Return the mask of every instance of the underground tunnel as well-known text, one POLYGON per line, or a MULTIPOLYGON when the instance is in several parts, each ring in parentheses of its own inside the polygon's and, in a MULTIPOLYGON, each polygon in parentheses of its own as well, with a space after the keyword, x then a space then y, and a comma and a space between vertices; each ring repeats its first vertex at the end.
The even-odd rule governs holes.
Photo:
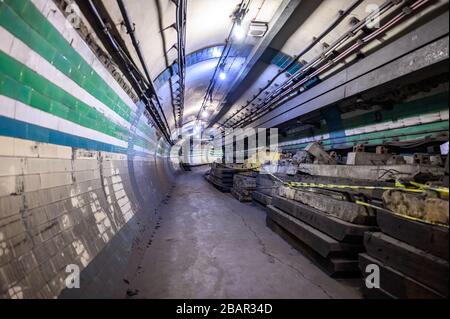
POLYGON ((0 299, 448 299, 449 158, 448 0, 0 0, 0 299))

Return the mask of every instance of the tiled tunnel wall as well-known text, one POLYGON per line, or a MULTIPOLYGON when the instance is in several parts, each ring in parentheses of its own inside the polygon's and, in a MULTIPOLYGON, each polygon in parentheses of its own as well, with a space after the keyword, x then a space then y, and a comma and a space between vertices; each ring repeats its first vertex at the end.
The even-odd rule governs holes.
POLYGON ((446 91, 419 98, 404 103, 394 104, 391 110, 371 111, 351 117, 340 119, 341 115, 329 112, 329 118, 339 122, 337 126, 335 123, 328 123, 328 117, 320 128, 313 127, 309 129, 283 137, 280 142, 280 146, 284 151, 293 152, 304 148, 313 141, 320 141, 325 149, 350 149, 355 145, 361 143, 370 146, 375 146, 392 142, 419 141, 432 138, 448 138, 449 123, 448 94, 448 88, 446 91), (339 129, 329 124, 335 124, 339 129))
POLYGON ((51 298, 62 296, 108 297, 114 295, 107 273, 113 271, 118 279, 129 261, 130 247, 145 225, 151 225, 156 219, 155 211, 168 192, 175 173, 168 160, 168 145, 159 138, 155 130, 142 114, 143 109, 129 98, 80 37, 66 22, 62 14, 51 0, 1 0, 0 5, 0 298, 51 298), (66 268, 70 264, 77 264, 82 271, 81 288, 74 292, 65 290, 66 268))

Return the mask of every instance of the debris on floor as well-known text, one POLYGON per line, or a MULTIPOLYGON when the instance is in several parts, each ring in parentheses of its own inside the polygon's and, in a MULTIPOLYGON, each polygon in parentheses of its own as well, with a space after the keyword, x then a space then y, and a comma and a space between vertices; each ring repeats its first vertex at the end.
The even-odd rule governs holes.
POLYGON ((420 194, 411 194, 400 191, 395 191, 386 191, 383 195, 383 200, 386 207, 392 211, 399 214, 408 216, 418 218, 431 223, 440 223, 446 225, 449 223, 449 201, 434 197, 425 192, 420 194))
POLYGON ((232 195, 237 199, 242 202, 252 202, 252 193, 256 188, 256 179, 255 174, 249 173, 243 173, 241 174, 235 174, 233 180, 233 186, 231 190, 232 195))
POLYGON ((252 171, 243 167, 243 165, 225 165, 217 163, 212 163, 210 171, 205 174, 205 179, 218 189, 224 192, 230 192, 233 187, 233 181, 234 175, 238 173, 242 173, 252 171))
POLYGON ((286 174, 286 162, 280 163, 280 169, 274 173, 259 174, 256 178, 256 187, 252 195, 254 201, 267 207, 267 226, 322 268, 325 272, 334 277, 367 275, 366 266, 370 264, 378 265, 384 279, 381 289, 369 289, 362 283, 366 297, 372 298, 439 298, 448 296, 448 226, 449 212, 447 172, 442 161, 429 161, 422 153, 404 157, 390 153, 387 147, 377 147, 376 153, 367 152, 362 144, 356 147, 342 159, 335 154, 328 154, 319 143, 312 143, 305 149, 294 154, 289 164, 297 167, 296 175, 286 174))

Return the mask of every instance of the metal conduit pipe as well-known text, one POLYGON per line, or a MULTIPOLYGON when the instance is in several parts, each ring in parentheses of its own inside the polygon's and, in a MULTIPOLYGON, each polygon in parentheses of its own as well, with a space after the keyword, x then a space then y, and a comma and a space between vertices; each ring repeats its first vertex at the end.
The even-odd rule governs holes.
MULTIPOLYGON (((119 44, 119 40, 112 34, 110 29, 106 26, 106 22, 104 22, 98 9, 93 3, 95 10, 92 10, 91 3, 84 1, 77 0, 77 3, 80 8, 89 9, 92 17, 97 24, 101 18, 99 25, 103 32, 98 34, 101 41, 104 42, 103 37, 106 37, 107 44, 108 44, 113 57, 117 60, 125 60, 126 64, 118 65, 122 70, 124 65, 129 67, 122 71, 126 74, 131 67, 132 72, 138 76, 139 84, 145 82, 145 80, 135 64, 131 59, 128 52, 126 48, 119 44)), ((98 30, 95 27, 96 33, 98 30)), ((97 2, 96 0, 93 2, 97 2)), ((89 15, 88 18, 89 21, 89 15)))
MULTIPOLYGON (((316 59, 308 64, 297 73, 292 79, 288 81, 279 88, 273 92, 270 96, 265 99, 262 105, 275 103, 287 94, 292 93, 292 85, 295 87, 298 82, 298 78, 305 75, 308 81, 315 77, 307 72, 312 71, 317 67, 321 64, 329 61, 332 52, 336 51, 340 44, 345 43, 345 39, 333 45, 324 53, 322 57, 316 59)), ((357 33, 361 27, 360 25, 356 30, 351 32, 353 35, 357 33)), ((373 18, 369 16, 365 20, 370 22, 373 18)), ((383 11, 380 11, 380 15, 383 12, 383 11)), ((302 79, 302 84, 305 83, 302 79)))
POLYGON ((324 52, 315 58, 299 70, 288 80, 284 82, 282 86, 273 91, 259 106, 264 105, 268 103, 281 92, 287 91, 289 85, 299 77, 306 74, 306 73, 319 64, 327 60, 332 52, 336 50, 339 46, 343 44, 366 26, 370 22, 374 19, 380 16, 390 9, 395 5, 399 4, 402 1, 394 0, 388 0, 382 4, 378 10, 373 12, 353 27, 347 32, 342 36, 331 44, 324 52))
POLYGON ((262 106, 264 107, 261 111, 256 114, 256 118, 253 116, 237 123, 232 127, 235 127, 243 122, 246 123, 256 120, 268 112, 261 114, 266 110, 271 111, 270 106, 274 105, 277 102, 282 102, 281 98, 289 98, 293 96, 292 92, 298 93, 299 87, 300 87, 312 78, 322 73, 327 69, 349 55, 353 53, 360 48, 374 39, 378 36, 399 23, 403 19, 407 16, 416 11, 422 7, 426 4, 430 2, 430 0, 419 0, 410 6, 411 12, 407 12, 403 11, 397 15, 380 28, 355 43, 337 57, 331 60, 326 64, 294 85, 289 92, 282 93, 277 100, 269 104, 262 106))
POLYGON ((228 57, 231 51, 232 45, 232 43, 230 39, 235 26, 235 24, 233 24, 232 29, 231 29, 229 38, 226 40, 226 44, 223 50, 216 67, 214 71, 213 75, 209 84, 200 109, 197 115, 197 121, 199 118, 201 113, 204 109, 206 106, 207 101, 209 96, 211 96, 213 91, 215 87, 215 80, 217 73, 220 68, 220 67, 228 57))
MULTIPOLYGON (((322 73, 327 69, 358 49, 383 32, 397 23, 407 15, 406 13, 402 12, 384 26, 376 31, 365 37, 361 40, 359 40, 343 52, 337 57, 328 61, 329 55, 324 59, 317 58, 299 71, 303 74, 315 66, 319 65, 323 62, 328 62, 317 70, 307 76, 299 82, 295 83, 287 90, 283 91, 274 97, 272 95, 270 101, 264 101, 260 106, 260 110, 256 116, 257 116, 266 110, 276 103, 292 96, 292 92, 298 93, 299 88, 308 81, 322 73)), ((362 29, 369 22, 374 19, 373 15, 371 14, 362 21, 364 24, 363 26, 360 22, 357 26, 356 30, 350 32, 356 32, 362 29)), ((430 1, 427 0, 418 0, 410 7, 414 10, 418 9, 424 4, 430 1)), ((242 120, 236 122, 233 127, 239 125, 244 121, 242 120)), ((250 119, 245 119, 246 122, 252 121, 254 117, 253 115, 250 119)), ((384 10, 380 10, 380 14, 389 9, 385 7, 384 10)), ((336 43, 342 43, 341 38, 336 43)), ((336 49, 335 44, 330 48, 336 49)), ((396 1, 388 1, 392 3, 396 1)))
POLYGON ((225 41, 225 46, 222 52, 213 74, 206 91, 201 107, 197 115, 197 121, 199 118, 201 113, 204 109, 206 107, 206 103, 209 96, 210 96, 215 85, 215 80, 217 73, 217 72, 222 64, 227 58, 228 57, 231 50, 232 44, 231 38, 235 27, 236 23, 233 23, 232 27, 228 36, 226 40, 225 41))
MULTIPOLYGON (((384 3, 380 6, 379 10, 375 11, 370 14, 364 19, 357 24, 337 40, 331 44, 329 48, 328 48, 321 54, 304 66, 298 71, 288 80, 283 83, 282 86, 274 90, 260 105, 266 104, 272 99, 277 96, 280 92, 287 90, 288 85, 299 77, 305 74, 314 67, 319 64, 326 60, 333 51, 342 44, 351 38, 371 21, 378 17, 391 8, 395 4, 399 3, 402 1, 394 0, 389 0, 384 3)), ((239 112, 248 107, 249 103, 239 111, 239 112)), ((232 116, 233 117, 239 113, 237 113, 232 116)), ((331 30, 334 28, 330 28, 330 32, 331 30)), ((352 12, 350 11, 347 15, 352 12)), ((297 57, 300 58, 301 56, 297 57)))
POLYGON ((169 125, 167 119, 163 110, 156 92, 155 87, 152 80, 150 75, 144 58, 140 49, 139 42, 136 37, 135 33, 135 29, 132 25, 127 12, 126 8, 122 0, 117 0, 118 5, 128 33, 130 37, 139 59, 144 71, 147 78, 149 88, 150 92, 149 92, 153 97, 164 120, 166 127, 170 134, 171 134, 169 125))
MULTIPOLYGON (((215 81, 217 73, 221 66, 226 60, 230 54, 233 42, 232 38, 234 30, 237 24, 237 20, 238 19, 234 20, 230 31, 225 41, 225 46, 222 52, 218 62, 216 66, 212 77, 209 84, 200 109, 197 115, 197 121, 199 118, 201 113, 206 106, 207 99, 211 95, 213 90, 215 86, 215 81)), ((240 18, 242 19, 250 5, 253 0, 245 1, 247 0, 242 0, 237 11, 241 16, 240 18)))
POLYGON ((127 30, 127 33, 130 37, 133 45, 135 49, 148 81, 150 84, 151 82, 151 78, 147 69, 146 64, 141 52, 140 47, 135 35, 135 28, 131 23, 129 18, 128 13, 122 0, 117 0, 117 3, 119 7, 125 26, 127 30))
MULTIPOLYGON (((343 52, 337 57, 331 60, 313 73, 309 75, 298 83, 293 86, 289 92, 280 94, 276 99, 269 104, 265 106, 261 113, 267 110, 270 111, 270 107, 279 101, 281 102, 283 98, 285 99, 295 96, 291 93, 297 90, 304 84, 312 78, 322 73, 327 69, 358 49, 360 48, 374 38, 385 31, 389 28, 394 25, 407 15, 409 15, 405 13, 403 11, 381 28, 355 43, 349 48, 343 52)), ((423 5, 430 1, 427 0, 425 1, 418 1, 411 7, 413 11, 419 8, 423 5)), ((259 119, 259 117, 263 115, 257 115, 259 119)))
MULTIPOLYGON (((275 103, 279 100, 288 95, 294 90, 298 89, 302 85, 324 71, 325 70, 355 51, 374 38, 381 34, 389 27, 400 19, 406 16, 406 14, 402 12, 389 22, 381 28, 353 44, 352 46, 348 48, 337 57, 328 61, 328 63, 324 65, 320 68, 316 70, 311 74, 310 74, 299 82, 295 83, 291 88, 290 86, 291 91, 287 92, 283 92, 275 97, 271 104, 275 103)), ((367 20, 371 20, 370 18, 367 20)), ((315 65, 311 66, 314 67, 315 65)))
MULTIPOLYGON (((149 106, 147 98, 144 91, 141 86, 145 82, 137 78, 132 68, 133 64, 126 54, 125 55, 116 41, 109 31, 102 18, 97 10, 95 5, 92 0, 88 0, 87 2, 90 12, 98 25, 103 32, 106 37, 108 41, 109 46, 113 49, 118 63, 122 64, 127 70, 126 74, 127 74, 131 84, 140 97, 144 99, 145 102, 147 102, 147 106, 149 106)), ((172 143, 170 137, 161 121, 158 113, 152 108, 148 107, 149 112, 156 125, 165 138, 169 143, 172 143)))
POLYGON ((334 20, 321 34, 313 39, 313 41, 298 54, 295 57, 290 63, 281 70, 280 70, 278 74, 269 81, 267 85, 260 89, 260 91, 244 106, 240 108, 238 112, 234 114, 221 124, 224 125, 237 115, 240 112, 248 107, 252 103, 267 89, 275 82, 275 80, 285 73, 296 64, 298 60, 312 49, 316 45, 327 35, 336 27, 352 12, 365 0, 355 0, 349 7, 344 10, 339 11, 339 15, 334 20))
POLYGON ((169 84, 170 98, 170 104, 172 107, 172 114, 175 126, 176 129, 177 127, 175 104, 173 85, 172 76, 173 78, 173 69, 170 65, 168 54, 169 51, 176 47, 175 45, 168 49, 166 44, 166 38, 164 32, 170 28, 175 28, 175 24, 165 27, 162 15, 161 0, 156 0, 154 1, 158 15, 158 23, 159 31, 161 35, 162 44, 163 56, 166 66, 169 70, 170 76, 168 80, 169 84))
POLYGON ((389 0, 384 3, 380 6, 378 10, 374 11, 366 17, 361 21, 356 24, 352 29, 330 45, 322 54, 311 61, 303 68, 299 70, 279 88, 274 91, 275 95, 279 93, 282 87, 285 87, 289 85, 293 82, 300 76, 311 69, 314 68, 332 54, 333 51, 349 39, 350 39, 375 19, 379 17, 387 11, 393 7, 402 2, 397 0, 389 0))
POLYGON ((176 2, 177 10, 176 15, 177 37, 178 65, 179 87, 179 92, 178 113, 178 127, 182 127, 183 123, 184 109, 185 79, 186 63, 185 55, 186 37, 186 10, 187 4, 186 0, 177 0, 176 2))

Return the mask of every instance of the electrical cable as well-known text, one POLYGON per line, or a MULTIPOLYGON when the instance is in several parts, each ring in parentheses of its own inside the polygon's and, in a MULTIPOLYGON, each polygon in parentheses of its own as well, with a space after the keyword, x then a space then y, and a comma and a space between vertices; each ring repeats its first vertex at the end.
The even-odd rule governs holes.
MULTIPOLYGON (((318 69, 290 87, 286 90, 267 102, 262 103, 262 106, 260 106, 258 114, 253 115, 251 118, 245 118, 246 122, 255 121, 254 116, 259 116, 258 118, 267 113, 267 112, 261 115, 260 114, 267 110, 276 103, 280 103, 285 99, 292 97, 292 93, 297 94, 299 93, 299 88, 308 81, 317 76, 346 57, 374 39, 378 36, 394 26, 406 17, 426 4, 430 2, 430 0, 419 0, 409 7, 405 6, 403 8, 408 8, 411 10, 403 10, 392 19, 380 28, 361 39, 358 40, 336 57, 331 59, 318 69)), ((317 65, 318 61, 316 61, 312 64, 308 64, 308 66, 300 70, 304 73, 314 66, 317 65)), ((244 121, 241 120, 233 124, 233 128, 239 125, 244 121)))

